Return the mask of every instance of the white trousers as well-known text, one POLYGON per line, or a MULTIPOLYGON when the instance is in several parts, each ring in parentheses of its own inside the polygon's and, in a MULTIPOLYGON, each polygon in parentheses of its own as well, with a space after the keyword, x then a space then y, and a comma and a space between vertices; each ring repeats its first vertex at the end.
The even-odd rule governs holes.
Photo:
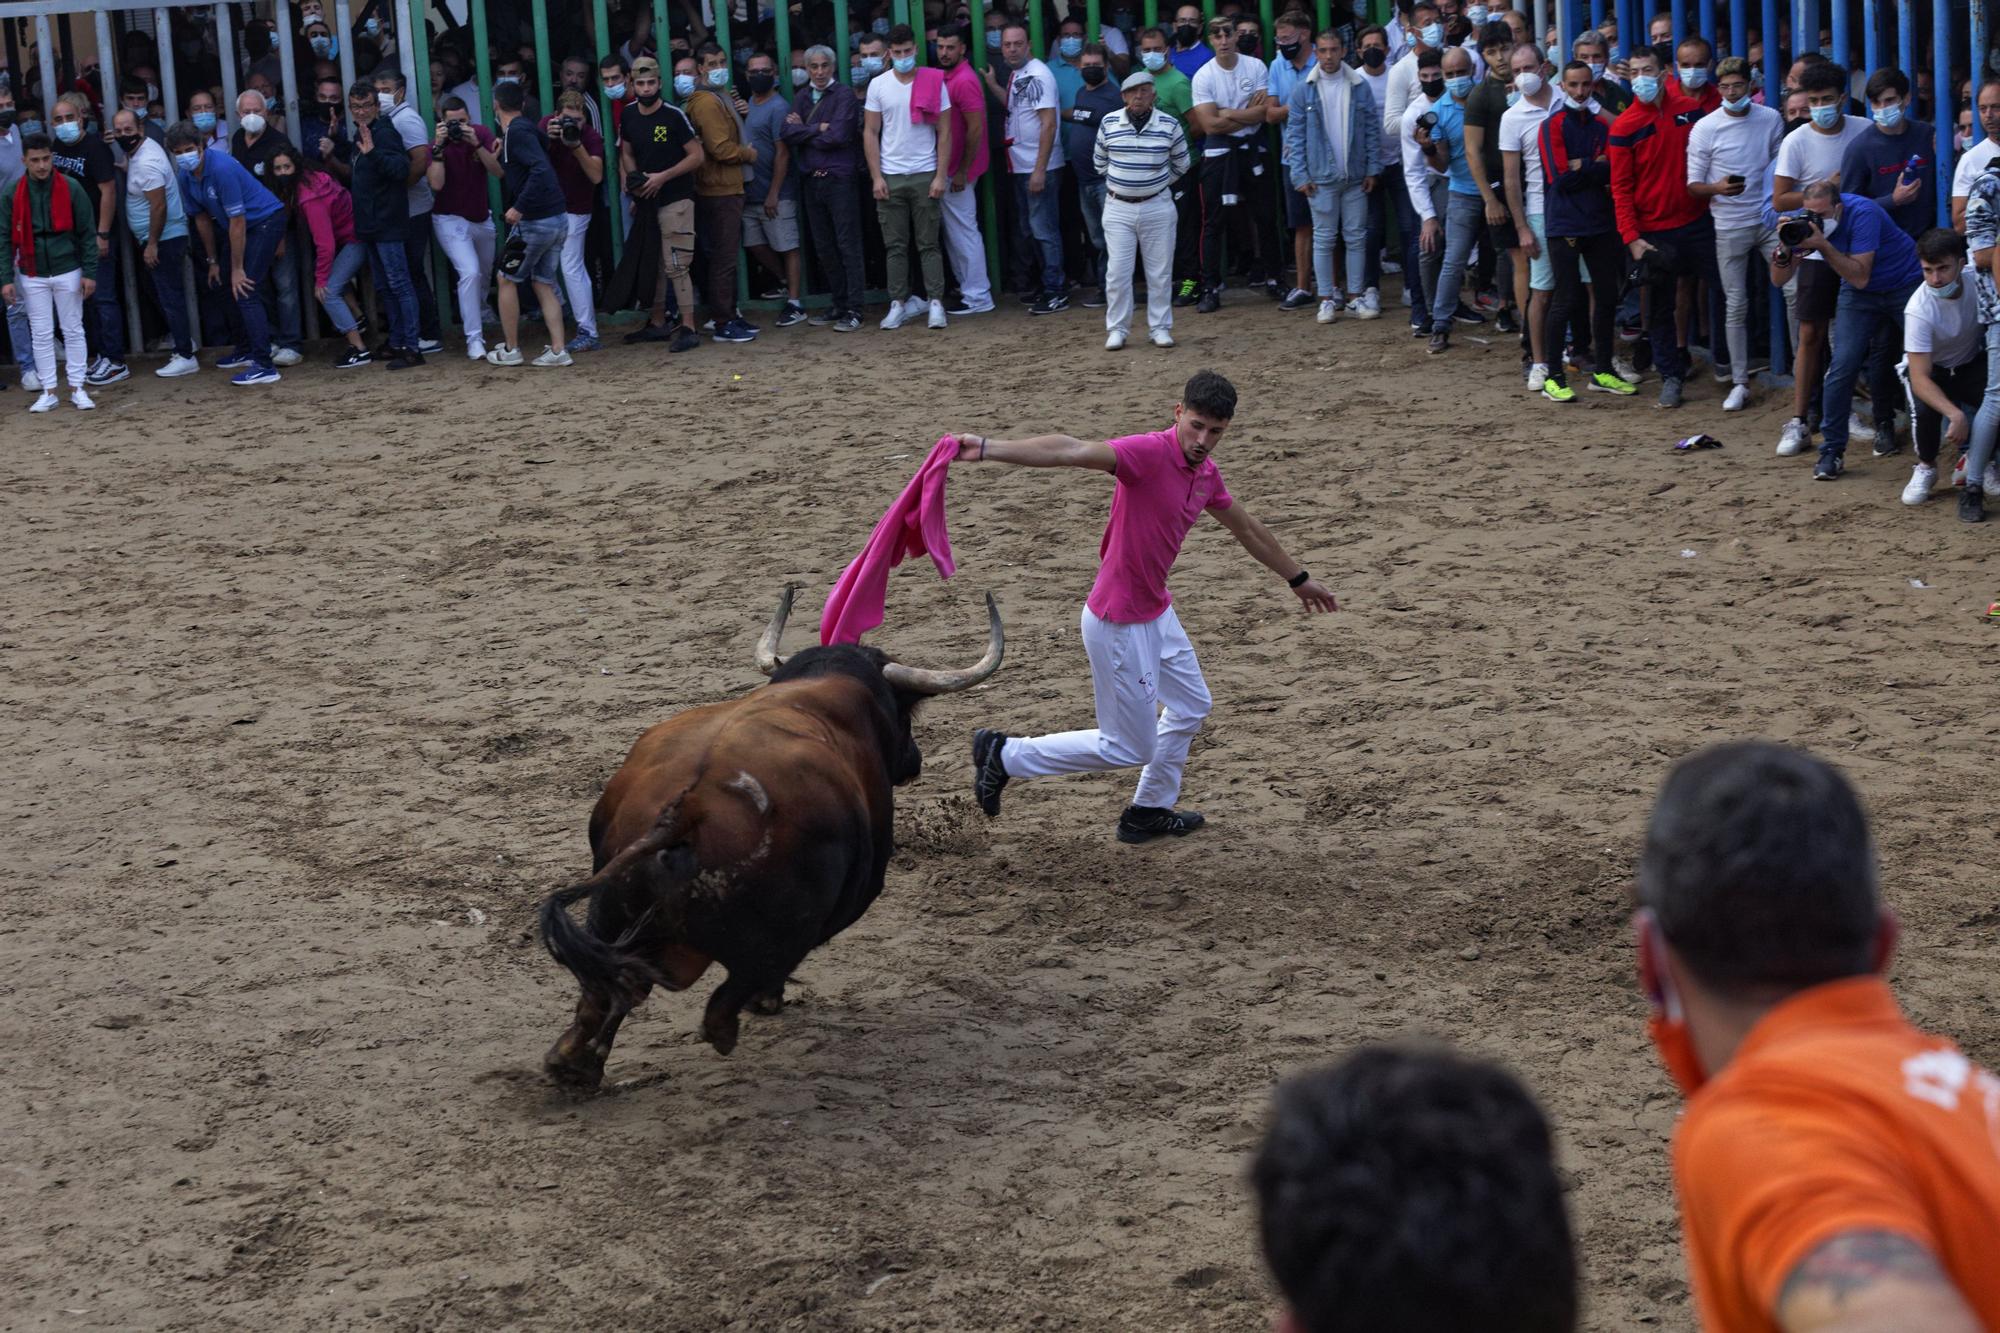
POLYGON ((1137 206, 1106 195, 1102 220, 1106 259, 1106 332, 1129 333, 1133 305, 1132 286, 1134 250, 1144 261, 1147 286, 1147 315, 1150 332, 1168 332, 1172 323, 1172 272, 1176 241, 1177 211, 1169 190, 1164 190, 1137 206))
POLYGON ((474 344, 483 345, 482 308, 485 293, 492 279, 495 251, 495 233, 491 219, 478 223, 453 215, 433 213, 434 232, 456 275, 456 294, 462 327, 469 347, 474 344))
POLYGON ((590 221, 589 214, 565 214, 568 229, 561 253, 561 273, 579 336, 597 336, 597 326, 592 287, 585 264, 585 241, 590 221))
MULTIPOLYGON (((1189 746, 1213 704, 1193 648, 1171 606, 1153 621, 1138 624, 1103 621, 1085 607, 1080 629, 1091 669, 1098 727, 1091 729, 1007 741, 1001 760, 1010 777, 1025 778, 1143 766, 1133 805, 1170 809, 1179 797, 1189 746)), ((1171 296, 1169 277, 1154 283, 1149 274, 1149 288, 1171 296)), ((1170 200, 1163 205, 1171 216, 1174 210, 1170 200)))
POLYGON ((45 392, 55 392, 58 386, 54 338, 59 321, 64 340, 67 375, 72 390, 84 388, 88 359, 83 321, 82 271, 75 270, 58 276, 40 277, 16 273, 15 278, 28 311, 36 372, 45 392))
POLYGON ((986 263, 986 255, 978 220, 977 191, 970 183, 965 190, 954 192, 948 189, 940 200, 944 229, 944 240, 962 297, 971 306, 984 306, 993 300, 986 263))

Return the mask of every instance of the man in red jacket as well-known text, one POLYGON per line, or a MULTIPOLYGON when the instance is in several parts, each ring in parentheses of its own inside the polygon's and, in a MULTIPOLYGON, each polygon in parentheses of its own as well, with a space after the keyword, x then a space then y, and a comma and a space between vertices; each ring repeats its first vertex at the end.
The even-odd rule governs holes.
POLYGON ((1636 280, 1644 284, 1649 308, 1649 338, 1663 381, 1658 405, 1664 408, 1679 408, 1688 365, 1683 332, 1690 318, 1697 284, 1713 263, 1714 245, 1712 222, 1704 201, 1690 194, 1686 185, 1686 150, 1691 127, 1703 114, 1700 103, 1665 84, 1657 56, 1643 46, 1629 56, 1634 102, 1612 123, 1608 151, 1612 193, 1621 240, 1640 267, 1636 280))

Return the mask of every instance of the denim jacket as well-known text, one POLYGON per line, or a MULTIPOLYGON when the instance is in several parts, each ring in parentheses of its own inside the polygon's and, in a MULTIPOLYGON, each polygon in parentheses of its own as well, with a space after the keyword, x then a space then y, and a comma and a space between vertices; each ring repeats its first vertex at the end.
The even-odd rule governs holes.
POLYGON ((1343 65, 1338 73, 1328 76, 1316 64, 1311 73, 1297 84, 1291 95, 1283 136, 1283 161, 1294 185, 1310 182, 1316 185, 1359 182, 1362 178, 1379 175, 1383 168, 1380 151, 1380 113, 1366 80, 1356 71, 1343 65), (1323 89, 1335 80, 1346 83, 1351 101, 1348 119, 1345 179, 1334 176, 1334 157, 1322 108, 1323 89))

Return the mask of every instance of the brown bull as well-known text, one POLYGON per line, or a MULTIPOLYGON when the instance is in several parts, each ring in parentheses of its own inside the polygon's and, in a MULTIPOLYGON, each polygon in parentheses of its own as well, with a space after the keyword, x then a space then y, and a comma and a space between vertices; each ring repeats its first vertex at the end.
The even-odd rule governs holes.
POLYGON ((622 1018, 655 986, 684 991, 715 961, 728 972, 705 1006, 702 1035, 722 1055, 736 1047, 741 1009, 777 1013, 786 981, 808 952, 856 921, 880 892, 893 846, 893 787, 917 778, 922 758, 910 732, 913 712, 926 697, 968 689, 997 671, 1003 655, 1002 621, 988 595, 989 643, 982 660, 965 671, 943 672, 907 667, 859 644, 813 647, 781 660, 776 652, 793 600, 788 587, 757 648, 757 662, 771 682, 734 701, 692 709, 645 731, 598 800, 588 825, 595 871, 589 880, 550 896, 541 907, 542 935, 551 955, 574 974, 583 990, 574 1021, 545 1057, 546 1070, 560 1083, 595 1088, 622 1018), (566 909, 581 899, 588 903, 586 928, 580 930, 566 909))

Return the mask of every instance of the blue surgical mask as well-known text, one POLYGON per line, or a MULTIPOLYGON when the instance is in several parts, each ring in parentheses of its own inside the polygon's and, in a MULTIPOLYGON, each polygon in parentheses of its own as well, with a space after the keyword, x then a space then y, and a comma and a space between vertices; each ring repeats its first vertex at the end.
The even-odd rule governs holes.
POLYGON ((1154 51, 1148 51, 1141 54, 1142 63, 1147 71, 1156 73, 1164 68, 1167 62, 1167 57, 1164 52, 1154 51))
POLYGON ((895 70, 898 74, 910 74, 916 68, 916 59, 913 55, 894 59, 892 63, 895 70))
POLYGON ((1522 94, 1518 89, 1510 89, 1506 96, 1506 107, 1511 108, 1521 100, 1522 94))
POLYGON ((72 144, 79 141, 83 136, 83 126, 78 122, 58 123, 54 128, 54 134, 56 139, 65 144, 72 144))
POLYGON ((1607 67, 1603 62, 1587 62, 1594 81, 1602 80, 1607 67))
POLYGON ((673 77, 673 85, 676 96, 682 99, 689 97, 696 90, 696 80, 692 75, 678 74, 673 77))
POLYGON ((1685 90, 1692 92, 1704 86, 1709 78, 1709 71, 1704 67, 1681 67, 1678 71, 1681 84, 1685 90))
POLYGON ((1448 77, 1445 81, 1447 93, 1455 99, 1462 100, 1467 96, 1474 86, 1474 80, 1469 76, 1448 77))
POLYGON ((876 34, 886 36, 892 27, 889 18, 875 18, 871 25, 871 30, 876 34))
POLYGON ((176 153, 174 159, 179 168, 192 173, 200 165, 201 157, 199 152, 176 153))
POLYGON ((336 57, 339 48, 336 41, 330 36, 317 36, 310 39, 310 43, 315 55, 322 59, 332 59, 336 57))
POLYGON ((1468 21, 1476 28, 1485 23, 1490 15, 1487 6, 1474 4, 1466 9, 1465 14, 1468 21))
POLYGON ((877 56, 862 56, 860 67, 865 75, 873 76, 880 73, 884 67, 884 62, 882 58, 877 56))
POLYGON ((989 50, 1000 50, 1002 43, 1002 31, 997 29, 989 29, 986 34, 986 44, 989 50))
POLYGON ((730 80, 730 70, 726 67, 720 67, 705 72, 705 78, 708 85, 712 88, 720 89, 726 87, 730 80))
POLYGON ((1080 56, 1083 46, 1083 39, 1079 36, 1065 36, 1060 38, 1058 45, 1059 52, 1065 59, 1072 60, 1080 56))
POLYGON ((1810 113, 1813 124, 1822 129, 1831 129, 1839 124, 1842 114, 1839 105, 1812 107, 1810 113))
POLYGON ((1752 104, 1751 96, 1747 95, 1734 99, 1724 98, 1721 104, 1725 111, 1733 115, 1744 115, 1752 104))
POLYGON ((1877 125, 1886 130, 1895 128, 1903 119, 1905 108, 1900 103, 1871 109, 1871 117, 1877 125))
POLYGON ((1661 83, 1658 77, 1653 75, 1635 76, 1632 80, 1632 93, 1642 102, 1650 104, 1656 101, 1660 95, 1661 83))
POLYGON ((1444 32, 1441 24, 1433 22, 1426 25, 1420 30, 1419 37, 1425 46, 1435 49, 1442 47, 1444 40, 1444 32))
POLYGON ((625 98, 627 91, 627 83, 622 82, 615 84, 605 85, 604 93, 613 101, 625 98))
POLYGON ((495 86, 512 85, 518 84, 520 81, 518 76, 510 75, 500 75, 495 77, 494 82, 495 86))
POLYGON ((1936 297, 1946 300, 1952 300, 1958 297, 1962 289, 1962 279, 1955 279, 1949 284, 1942 287, 1932 287, 1931 290, 1936 297))
POLYGON ((791 82, 795 89, 806 84, 809 79, 808 71, 803 67, 794 66, 791 70, 791 82))
POLYGON ((212 112, 198 112, 193 114, 191 118, 195 126, 205 133, 212 132, 216 123, 216 115, 212 112))
POLYGON ((380 21, 372 16, 364 21, 363 28, 364 34, 371 38, 379 36, 381 29, 380 21))

